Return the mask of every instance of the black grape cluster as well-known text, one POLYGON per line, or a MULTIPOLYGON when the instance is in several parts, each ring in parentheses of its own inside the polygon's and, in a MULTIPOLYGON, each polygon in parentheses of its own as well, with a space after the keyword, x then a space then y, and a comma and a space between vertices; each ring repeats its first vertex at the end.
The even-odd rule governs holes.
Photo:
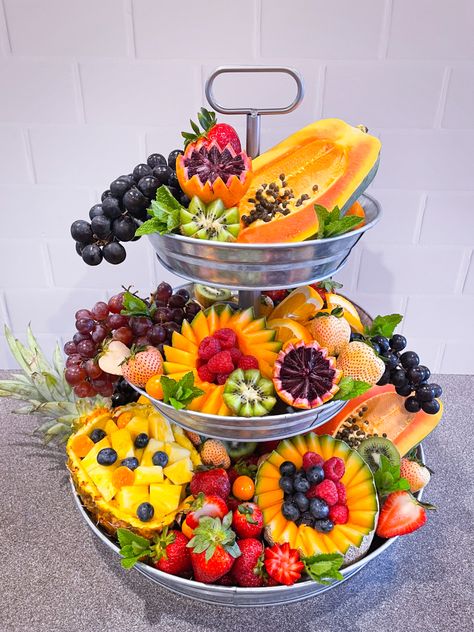
POLYGON ((100 264, 103 259, 112 264, 121 264, 126 257, 126 251, 121 242, 136 241, 135 232, 140 223, 148 218, 147 210, 159 186, 168 185, 174 197, 184 206, 188 206, 189 200, 180 188, 175 169, 177 156, 184 153, 180 150, 173 150, 166 159, 163 155, 156 153, 149 156, 146 163, 138 164, 130 174, 120 176, 110 184, 110 188, 102 193, 101 203, 93 205, 89 212, 89 222, 85 220, 75 220, 71 226, 71 234, 76 243, 76 251, 86 264, 93 266, 100 264))

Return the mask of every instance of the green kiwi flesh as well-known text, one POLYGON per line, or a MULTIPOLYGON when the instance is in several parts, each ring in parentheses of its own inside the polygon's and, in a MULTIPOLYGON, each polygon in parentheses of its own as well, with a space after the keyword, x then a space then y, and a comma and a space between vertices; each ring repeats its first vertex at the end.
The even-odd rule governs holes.
POLYGON ((388 439, 381 437, 371 437, 362 441, 359 445, 357 449, 372 471, 376 471, 379 467, 380 463, 380 455, 384 455, 390 462, 392 466, 400 465, 400 455, 394 444, 388 439))

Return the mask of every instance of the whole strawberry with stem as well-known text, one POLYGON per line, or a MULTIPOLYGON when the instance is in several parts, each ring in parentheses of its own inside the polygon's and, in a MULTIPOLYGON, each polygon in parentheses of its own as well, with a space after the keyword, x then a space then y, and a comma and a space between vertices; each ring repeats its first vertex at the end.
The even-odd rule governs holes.
POLYGON ((237 585, 244 587, 260 587, 264 585, 265 579, 263 560, 264 547, 262 543, 255 538, 246 538, 238 541, 238 545, 241 552, 239 558, 235 560, 231 570, 231 575, 237 585))
POLYGON ((420 490, 428 484, 431 477, 431 470, 418 460, 409 458, 402 458, 400 468, 400 476, 408 481, 410 487, 410 491, 414 493, 420 490))
POLYGON ((242 538, 257 538, 261 535, 263 528, 263 515, 261 510, 258 505, 252 502, 239 503, 233 514, 232 525, 237 535, 242 538))
POLYGON ((143 388, 151 377, 163 374, 163 359, 159 350, 151 346, 131 346, 130 355, 126 358, 122 364, 122 374, 125 379, 135 385, 143 388))
POLYGON ((185 140, 185 148, 191 143, 195 143, 201 138, 207 139, 211 143, 214 139, 222 151, 229 143, 234 150, 238 155, 242 151, 241 144, 236 130, 230 125, 223 123, 217 123, 216 112, 209 111, 205 108, 201 108, 198 117, 199 125, 190 120, 190 124, 193 132, 182 132, 182 135, 185 140), (203 130, 200 131, 199 124, 203 130))
POLYGON ((217 495, 206 495, 200 492, 191 505, 191 509, 186 518, 186 523, 191 529, 195 529, 198 525, 201 518, 205 516, 218 517, 222 519, 228 512, 228 508, 223 498, 217 495))
POLYGON ((195 472, 190 483, 190 490, 193 496, 197 496, 201 492, 207 495, 215 495, 219 496, 225 500, 229 496, 231 487, 228 475, 225 469, 221 468, 213 468, 215 469, 203 470, 199 470, 195 472))
POLYGON ((156 540, 155 538, 154 552, 153 556, 154 560, 154 566, 161 571, 174 575, 181 576, 189 576, 192 570, 191 557, 190 551, 187 547, 189 540, 181 531, 175 530, 169 530, 166 526, 156 540))
POLYGON ((222 521, 218 518, 214 518, 206 516, 200 519, 199 524, 194 531, 194 537, 188 542, 187 546, 190 550, 192 566, 195 580, 205 583, 214 583, 230 571, 235 561, 241 554, 236 538, 235 532, 231 529, 232 515, 230 511, 222 521))

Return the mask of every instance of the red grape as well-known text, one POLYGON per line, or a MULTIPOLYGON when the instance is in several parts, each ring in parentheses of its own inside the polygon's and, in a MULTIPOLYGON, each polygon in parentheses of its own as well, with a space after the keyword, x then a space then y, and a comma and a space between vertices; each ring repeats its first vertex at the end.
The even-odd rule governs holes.
POLYGON ((108 307, 109 311, 115 314, 120 314, 123 308, 123 300, 124 292, 122 292, 118 294, 111 297, 108 302, 108 307))
POLYGON ((107 328, 102 324, 97 324, 92 332, 91 337, 94 343, 99 344, 107 337, 108 333, 109 333, 107 328))
POLYGON ((147 346, 150 344, 148 336, 144 335, 143 336, 139 336, 135 341, 135 345, 140 346, 138 347, 147 346))
POLYGON ((87 378, 87 374, 85 370, 78 365, 69 367, 65 371, 65 378, 69 385, 76 386, 82 382, 87 378))
POLYGON ((155 293, 155 298, 159 300, 159 301, 163 301, 165 302, 171 297, 172 293, 172 288, 168 283, 164 282, 163 282, 159 284, 155 293))
POLYGON ((170 309, 166 307, 159 307, 156 311, 153 317, 154 322, 159 323, 163 323, 172 320, 172 314, 171 309, 170 309))
POLYGON ((91 340, 84 340, 79 342, 77 346, 77 350, 79 354, 83 357, 87 358, 91 358, 95 355, 97 348, 95 343, 91 340))
POLYGON ((107 317, 109 313, 109 309, 107 303, 100 301, 93 306, 91 311, 93 318, 99 321, 103 320, 107 317))
POLYGON ((152 324, 151 320, 144 316, 134 316, 130 318, 129 325, 135 336, 141 336, 145 334, 150 328, 152 324))
POLYGON ((94 359, 89 359, 85 361, 83 366, 89 378, 96 379, 100 377, 103 373, 101 369, 94 359))
POLYGON ((75 325, 77 330, 81 333, 89 333, 93 330, 95 323, 93 319, 89 318, 85 318, 81 319, 77 319, 75 325))
POLYGON ((171 310, 171 312, 172 320, 178 324, 180 324, 183 322, 185 313, 183 309, 181 308, 175 308, 171 310))
POLYGON ((132 331, 129 327, 120 327, 113 332, 113 339, 121 342, 127 346, 131 345, 133 341, 134 335, 132 331))
POLYGON ((75 333, 73 337, 73 341, 76 345, 77 346, 81 341, 86 340, 91 340, 91 338, 90 334, 77 332, 78 333, 75 333))
POLYGON ((166 340, 167 333, 165 329, 162 325, 156 324, 148 331, 148 337, 152 345, 156 345, 162 343, 166 340))
POLYGON ((111 330, 117 329, 124 326, 128 326, 128 317, 117 313, 112 313, 107 317, 106 322, 107 327, 111 330))
POLYGON ((176 291, 176 295, 180 295, 180 296, 184 297, 185 301, 188 301, 190 297, 189 291, 183 288, 176 291))
POLYGON ((200 310, 201 312, 201 306, 197 303, 192 301, 187 304, 185 308, 186 316, 190 316, 194 317, 200 310))
POLYGON ((76 353, 69 356, 68 357, 66 361, 66 367, 81 365, 83 360, 79 353, 76 353))
POLYGON ((112 383, 108 382, 108 383, 101 387, 96 389, 99 394, 104 397, 109 397, 113 394, 114 390, 114 386, 112 383))
POLYGON ((182 295, 178 294, 173 294, 168 301, 168 305, 170 308, 174 308, 179 307, 181 308, 185 306, 186 302, 186 300, 182 295))
POLYGON ((65 354, 69 356, 76 353, 77 350, 74 341, 70 341, 66 342, 63 348, 65 354))
POLYGON ((96 390, 90 382, 84 381, 74 387, 74 392, 77 397, 81 398, 88 397, 92 397, 96 395, 96 390))
POLYGON ((92 315, 90 311, 86 309, 79 309, 75 314, 75 319, 78 320, 84 318, 92 318, 92 315))

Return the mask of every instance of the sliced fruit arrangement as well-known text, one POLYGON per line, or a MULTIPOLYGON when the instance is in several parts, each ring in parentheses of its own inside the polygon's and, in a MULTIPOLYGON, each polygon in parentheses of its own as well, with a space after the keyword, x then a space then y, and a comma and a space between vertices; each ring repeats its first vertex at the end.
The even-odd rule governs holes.
POLYGON ((145 404, 132 404, 123 411, 119 408, 92 419, 71 436, 67 444, 68 465, 77 491, 85 506, 103 528, 111 534, 121 527, 126 527, 142 536, 149 537, 173 522, 178 512, 186 507, 186 486, 192 479, 194 468, 201 463, 200 457, 181 429, 171 424, 150 406, 145 404))

